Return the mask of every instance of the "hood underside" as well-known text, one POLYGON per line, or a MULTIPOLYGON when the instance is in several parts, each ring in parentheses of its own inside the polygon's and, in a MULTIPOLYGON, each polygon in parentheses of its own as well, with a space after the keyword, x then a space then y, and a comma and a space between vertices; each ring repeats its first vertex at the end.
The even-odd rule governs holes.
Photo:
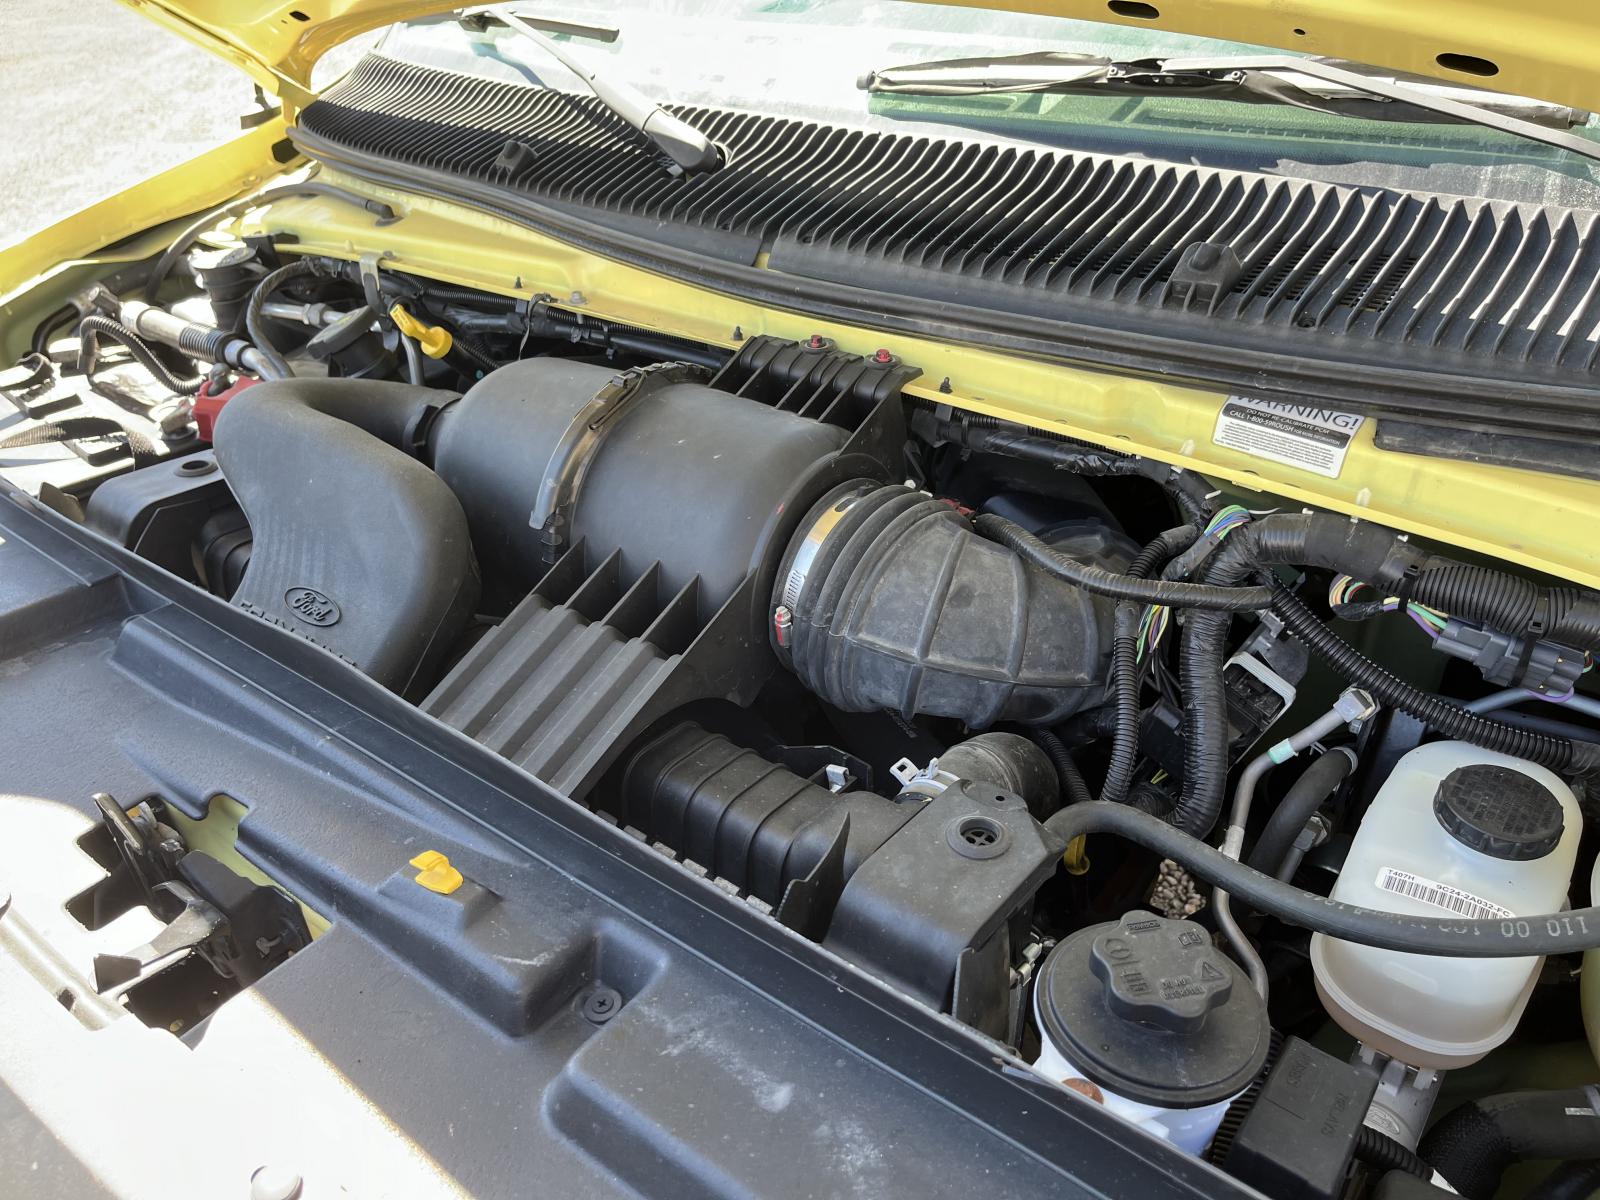
MULTIPOLYGON (((1143 26, 1344 59, 1588 109, 1600 108, 1600 74, 1593 68, 1600 39, 1590 0, 1530 0, 1518 5, 1499 0, 1164 0, 1157 3, 1093 0, 963 0, 969 6, 1143 26)), ((294 106, 308 100, 311 67, 327 50, 357 34, 392 23, 461 6, 437 0, 124 0, 128 5, 243 68, 294 106)))

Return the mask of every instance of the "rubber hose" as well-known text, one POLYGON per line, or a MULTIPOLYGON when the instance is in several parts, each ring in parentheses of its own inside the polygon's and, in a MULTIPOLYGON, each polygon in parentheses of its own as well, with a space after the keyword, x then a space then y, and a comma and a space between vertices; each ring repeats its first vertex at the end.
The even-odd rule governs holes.
POLYGON ((946 749, 937 759, 938 774, 943 777, 995 785, 1022 796, 1032 814, 1040 818, 1056 808, 1060 787, 1057 767, 1043 747, 1027 737, 1015 733, 991 731, 969 738, 946 749))
POLYGON ((182 230, 156 262, 145 282, 145 297, 152 303, 156 302, 157 293, 179 258, 210 226, 225 218, 239 215, 251 209, 281 199, 311 195, 344 200, 361 207, 382 219, 391 220, 397 215, 391 206, 348 189, 328 183, 305 181, 271 188, 209 210, 182 230))
POLYGON ((69 323, 79 315, 79 310, 69 303, 51 312, 36 326, 30 340, 30 348, 34 354, 47 355, 51 334, 57 329, 69 323))
POLYGON ((1600 1190, 1600 1159, 1591 1159, 1560 1164, 1536 1186, 1526 1194, 1525 1200, 1587 1200, 1600 1190))
POLYGON ((258 384, 250 389, 253 404, 305 408, 347 422, 383 442, 419 458, 426 458, 426 433, 432 418, 440 409, 459 398, 456 393, 387 380, 310 377, 297 377, 258 384))
POLYGON ((1529 760, 1559 771, 1590 773, 1600 768, 1600 746, 1515 728, 1480 715, 1406 683, 1368 659, 1322 624, 1300 600, 1279 584, 1272 608, 1288 628, 1347 681, 1367 689, 1381 703, 1397 708, 1453 738, 1529 760))
POLYGON ((970 414, 963 421, 945 420, 936 426, 936 437, 980 453, 994 453, 1044 464, 1053 468, 1087 476, 1138 476, 1150 479, 1168 492, 1186 521, 1203 528, 1214 509, 1209 487, 1198 477, 1156 461, 1122 454, 1095 446, 1074 443, 980 414, 970 414))
POLYGON ((1209 585, 1141 579, 1082 563, 1058 551, 1014 523, 993 513, 978 515, 974 524, 979 534, 1016 552, 1023 560, 1089 593, 1141 603, 1231 612, 1252 611, 1268 608, 1273 600, 1270 587, 1218 587, 1209 585))
MULTIPOLYGON (((1594 907, 1506 920, 1469 920, 1395 913, 1352 906, 1302 890, 1247 867, 1164 821, 1128 806, 1096 802, 1065 807, 1043 823, 1063 846, 1078 835, 1109 833, 1121 836, 1183 866, 1197 878, 1220 887, 1260 911, 1285 922, 1343 940, 1384 949, 1442 957, 1495 958, 1567 954, 1600 947, 1600 908, 1594 907)), ((1590 1121, 1600 1132, 1600 1119, 1590 1121)))
POLYGON ((1051 730, 1041 728, 1032 731, 1033 739, 1049 758, 1055 770, 1058 782, 1060 806, 1091 801, 1094 797, 1064 741, 1051 730))
POLYGON ((245 326, 248 335, 265 362, 275 373, 274 378, 292 378, 294 373, 283 355, 273 346, 266 334, 263 322, 262 308, 268 298, 282 285, 294 279, 317 274, 316 265, 307 259, 298 259, 263 276, 252 292, 245 310, 245 326))
POLYGON ((1229 761, 1229 734, 1224 677, 1226 644, 1231 623, 1229 614, 1203 611, 1190 613, 1183 628, 1180 646, 1179 681, 1184 703, 1181 724, 1183 744, 1184 774, 1178 802, 1171 815, 1174 825, 1200 838, 1209 834, 1223 808, 1229 761))
MULTIPOLYGON (((1467 1200, 1490 1200, 1497 1190, 1505 1170, 1514 1163, 1529 1160, 1589 1160, 1600 1157, 1600 1120, 1593 1088, 1573 1088, 1506 1093, 1484 1097, 1458 1107, 1434 1124, 1422 1140, 1418 1153, 1467 1200)), ((1572 919, 1595 910, 1573 910, 1572 919)))
POLYGON ((84 318, 78 327, 79 336, 104 337, 117 342, 126 347, 134 359, 152 375, 161 386, 178 395, 192 395, 198 392, 205 379, 203 374, 188 378, 178 378, 155 353, 150 345, 129 327, 109 317, 101 315, 91 315, 84 318))
POLYGON ((1433 1178, 1433 1171, 1416 1153, 1397 1140, 1374 1128, 1364 1125, 1357 1131, 1353 1152, 1356 1159, 1380 1173, 1398 1169, 1429 1181, 1433 1178))
POLYGON ((1291 563, 1331 568, 1373 585, 1386 594, 1403 594, 1416 601, 1518 637, 1538 637, 1588 650, 1600 649, 1600 595, 1570 587, 1547 588, 1499 570, 1467 564, 1419 550, 1386 529, 1328 514, 1286 514, 1261 519, 1235 532, 1228 540, 1257 563, 1291 563))
POLYGON ((1269 818, 1247 860, 1252 868, 1276 877, 1290 849, 1310 819, 1333 794, 1354 769, 1354 758, 1348 750, 1340 748, 1323 753, 1296 779, 1269 818))
MULTIPOLYGON (((1115 612, 1111 680, 1116 724, 1107 772, 1101 798, 1109 802, 1122 802, 1126 800, 1138 757, 1140 694, 1137 654, 1137 630, 1140 608, 1131 602, 1121 602, 1115 612)), ((1125 574, 1133 578, 1146 578, 1174 554, 1192 544, 1200 533, 1194 525, 1185 525, 1164 532, 1142 549, 1129 566, 1125 574)))

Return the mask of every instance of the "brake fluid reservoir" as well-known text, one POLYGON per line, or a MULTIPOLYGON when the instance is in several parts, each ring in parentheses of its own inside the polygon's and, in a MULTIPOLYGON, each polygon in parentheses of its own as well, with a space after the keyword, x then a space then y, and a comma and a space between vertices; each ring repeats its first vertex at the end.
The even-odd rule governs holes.
MULTIPOLYGON (((1564 909, 1581 830, 1580 811, 1572 791, 1552 772, 1530 762, 1457 742, 1427 744, 1403 756, 1375 797, 1354 838, 1331 897, 1348 904, 1439 919, 1518 919, 1564 909)), ((1477 1060, 1511 1035, 1532 991, 1540 959, 1467 959, 1417 955, 1372 948, 1318 934, 1311 939, 1312 964, 1319 993, 1332 1018, 1350 1034, 1399 1060, 1422 1067, 1452 1068, 1477 1060)))

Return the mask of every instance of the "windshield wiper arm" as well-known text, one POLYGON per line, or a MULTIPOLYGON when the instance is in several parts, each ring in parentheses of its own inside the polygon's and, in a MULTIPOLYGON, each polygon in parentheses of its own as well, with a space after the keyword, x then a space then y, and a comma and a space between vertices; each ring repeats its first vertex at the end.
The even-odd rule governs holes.
MULTIPOLYGON (((675 171, 708 171, 721 165, 722 157, 716 145, 700 131, 669 113, 626 81, 607 77, 570 54, 537 26, 550 24, 539 18, 526 18, 503 6, 493 6, 463 11, 459 19, 470 28, 490 18, 540 47, 583 81, 602 104, 657 145, 675 165, 675 171)), ((585 37, 589 27, 561 23, 557 28, 585 37)), ((614 39, 614 31, 605 30, 612 35, 602 40, 614 39)))
POLYGON ((1562 106, 1445 83, 1384 75, 1332 60, 1279 55, 1155 58, 1122 62, 1087 54, 1043 52, 1024 55, 936 61, 869 72, 857 84, 868 92, 922 95, 973 95, 1015 92, 1160 94, 1286 103, 1319 111, 1415 121, 1418 113, 1489 128, 1600 161, 1600 144, 1566 130, 1587 121, 1589 113, 1562 106), (1383 111, 1391 104, 1406 111, 1404 115, 1383 111), (1359 114, 1351 114, 1352 102, 1362 106, 1359 114))

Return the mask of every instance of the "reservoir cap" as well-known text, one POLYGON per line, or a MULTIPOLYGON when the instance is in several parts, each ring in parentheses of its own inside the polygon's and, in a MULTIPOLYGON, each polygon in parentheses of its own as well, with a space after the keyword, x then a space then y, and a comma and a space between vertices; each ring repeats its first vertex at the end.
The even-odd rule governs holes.
POLYGON ((1554 850, 1564 830, 1564 813, 1558 798, 1543 784, 1523 772, 1497 764, 1472 764, 1452 770, 1439 784, 1433 802, 1434 813, 1441 826, 1460 843, 1487 856, 1510 861, 1526 861, 1540 858, 1554 850))
POLYGON ((1266 1008, 1238 967, 1216 950, 1207 931, 1193 921, 1166 919, 1145 911, 1132 911, 1118 921, 1081 930, 1062 941, 1046 960, 1037 985, 1036 1006, 1043 1036, 1091 1082, 1131 1100, 1169 1108, 1198 1108, 1232 1096, 1251 1081, 1264 1064, 1270 1037, 1266 1008))

